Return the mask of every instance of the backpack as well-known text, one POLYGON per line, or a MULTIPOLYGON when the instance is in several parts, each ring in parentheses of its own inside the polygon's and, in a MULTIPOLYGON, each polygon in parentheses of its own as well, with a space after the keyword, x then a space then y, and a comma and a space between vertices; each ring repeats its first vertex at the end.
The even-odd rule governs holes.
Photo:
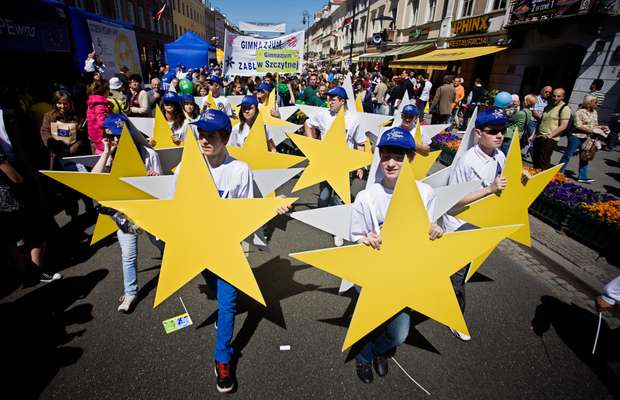
MULTIPOLYGON (((561 136, 566 136, 572 133, 574 129, 574 114, 570 108, 568 109, 571 111, 567 127, 562 133, 561 136)), ((561 117, 563 109, 569 105, 565 103, 560 109, 558 115, 558 120, 561 121, 561 117)))

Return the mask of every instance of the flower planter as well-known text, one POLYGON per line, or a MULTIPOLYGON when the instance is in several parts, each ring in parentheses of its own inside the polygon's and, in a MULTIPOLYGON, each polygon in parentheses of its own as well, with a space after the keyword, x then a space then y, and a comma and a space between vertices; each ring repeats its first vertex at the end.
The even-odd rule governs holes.
POLYGON ((560 229, 568 223, 571 215, 570 208, 541 194, 532 204, 529 209, 530 214, 531 214, 555 228, 560 229))
POLYGON ((617 225, 604 222, 596 219, 590 214, 580 211, 575 210, 572 214, 569 222, 564 229, 568 235, 596 250, 603 252, 609 251, 614 244, 620 243, 620 230, 617 225))
POLYGON ((448 150, 444 148, 438 159, 439 162, 443 165, 447 166, 451 165, 454 159, 456 152, 451 150, 448 150))

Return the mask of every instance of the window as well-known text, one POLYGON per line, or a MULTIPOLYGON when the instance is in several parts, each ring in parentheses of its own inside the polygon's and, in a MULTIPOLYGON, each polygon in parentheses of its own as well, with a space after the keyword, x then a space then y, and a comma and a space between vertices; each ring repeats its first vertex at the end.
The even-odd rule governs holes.
POLYGON ((437 6, 437 0, 429 0, 429 6, 427 10, 426 18, 425 19, 425 23, 428 22, 432 22, 434 19, 435 14, 437 6))
POLYGON ((140 27, 144 28, 146 27, 145 25, 144 10, 142 6, 138 6, 138 23, 140 27))
POLYGON ((460 13, 459 17, 468 17, 472 15, 473 7, 474 0, 462 0, 460 13))
POLYGON ((103 15, 103 9, 101 0, 95 0, 94 3, 94 10, 95 14, 102 15, 103 15))
POLYGON ((121 0, 114 0, 114 4, 115 10, 116 19, 121 20, 121 21, 124 20, 123 13, 123 9, 121 0))
POLYGON ((128 14, 128 19, 131 24, 135 24, 135 19, 134 6, 132 2, 128 2, 127 4, 128 14))
POLYGON ((406 22, 407 26, 405 27, 410 27, 418 25, 417 24, 417 22, 419 10, 419 0, 409 0, 407 10, 407 17, 406 22))
POLYGON ((506 6, 507 0, 489 0, 487 7, 488 8, 487 12, 501 10, 506 8, 506 6))
MULTIPOLYGON (((382 30, 383 26, 383 20, 376 19, 374 22, 374 27, 373 31, 375 32, 379 32, 382 30)), ((384 16, 385 6, 380 6, 377 11, 376 18, 380 18, 384 16)))

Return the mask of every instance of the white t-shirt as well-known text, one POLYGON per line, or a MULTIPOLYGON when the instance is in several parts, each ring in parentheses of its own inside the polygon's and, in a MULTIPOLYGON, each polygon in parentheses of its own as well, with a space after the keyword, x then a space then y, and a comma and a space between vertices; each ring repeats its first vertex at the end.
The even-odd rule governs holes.
MULTIPOLYGON (((228 99, 224 96, 219 95, 221 96, 216 97, 212 97, 216 105, 217 109, 224 112, 230 117, 233 115, 232 108, 228 99)), ((202 104, 201 109, 205 107, 208 107, 208 96, 205 96, 202 104)))
MULTIPOLYGON (((448 181, 448 185, 458 184, 477 180, 481 180, 481 188, 486 187, 492 184, 497 176, 501 175, 506 159, 504 153, 496 149, 492 158, 481 150, 477 144, 466 152, 453 168, 448 181)), ((443 219, 443 229, 448 232, 456 230, 466 222, 450 215, 445 215, 443 219)))
MULTIPOLYGON (((240 132, 239 129, 240 124, 236 124, 232 129, 230 137, 227 145, 238 147, 243 146, 247 139, 249 135, 251 128, 246 122, 240 132)), ((273 140, 272 136, 266 128, 266 134, 267 140, 273 140)))
MULTIPOLYGON (((382 227, 392 198, 393 190, 385 187, 380 183, 374 183, 366 189, 358 193, 353 204, 351 219, 351 239, 355 242, 365 237, 371 232, 378 233, 375 226, 382 227)), ((416 181, 417 185, 429 219, 432 219, 435 205, 436 195, 432 187, 422 182, 416 181)))
POLYGON ((228 154, 222 165, 215 168, 210 167, 211 174, 213 178, 216 187, 219 193, 222 198, 253 198, 253 184, 252 175, 248 166, 245 162, 240 161, 233 158, 228 154))
POLYGON ((423 101, 428 101, 430 97, 430 92, 432 88, 432 84, 430 81, 426 80, 424 84, 424 86, 422 92, 420 96, 420 100, 423 101))
POLYGON ((148 171, 152 171, 161 176, 163 173, 160 161, 159 154, 152 148, 143 146, 141 149, 141 155, 144 161, 146 170, 148 171))
POLYGON ((189 120, 185 119, 182 125, 177 129, 176 130, 172 128, 174 121, 167 121, 168 124, 172 131, 172 134, 177 138, 182 141, 184 141, 186 133, 187 128, 189 124, 189 120))
MULTIPOLYGON (((359 120, 355 114, 349 111, 345 111, 345 125, 347 138, 346 140, 348 147, 355 148, 355 145, 361 146, 366 142, 367 138, 360 128, 359 120)), ((336 114, 332 114, 331 111, 317 113, 306 121, 312 127, 319 130, 321 140, 327 132, 336 118, 336 114)))

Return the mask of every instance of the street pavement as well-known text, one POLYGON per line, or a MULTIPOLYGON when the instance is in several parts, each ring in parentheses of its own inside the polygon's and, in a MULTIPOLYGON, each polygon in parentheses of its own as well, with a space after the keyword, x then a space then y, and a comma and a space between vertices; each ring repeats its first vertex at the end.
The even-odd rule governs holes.
MULTIPOLYGON (((152 309, 160 262, 158 251, 142 234, 139 243, 140 301, 132 314, 126 316, 115 311, 123 288, 119 245, 112 239, 89 251, 86 236, 66 225, 49 246, 53 264, 64 274, 64 279, 48 284, 20 286, 15 269, 7 268, 1 287, 0 313, 5 324, 1 350, 8 372, 3 374, 3 391, 16 393, 15 398, 74 399, 190 399, 219 397, 213 372, 216 303, 199 276, 157 308, 152 309), (184 312, 179 297, 183 299, 194 325, 168 335, 164 332, 162 321, 184 312)), ((416 381, 438 399, 610 399, 620 397, 619 320, 609 317, 610 324, 604 321, 596 357, 590 355, 598 318, 592 306, 592 293, 572 281, 562 269, 511 241, 503 241, 467 287, 466 320, 473 337, 470 342, 459 342, 445 326, 414 313, 410 336, 394 357, 416 381)), ((239 353, 237 369, 238 388, 234 397, 251 399, 360 398, 420 399, 429 397, 391 362, 389 376, 366 386, 357 379, 350 354, 340 352, 354 304, 352 297, 336 295, 340 279, 289 258, 288 253, 333 246, 333 237, 287 217, 278 217, 269 225, 274 229, 269 252, 252 251, 249 259, 268 305, 267 309, 241 296, 233 344, 239 353), (280 345, 290 345, 289 351, 280 351, 280 345)), ((301 191, 296 210, 316 205, 317 186, 301 191)), ((293 187, 290 181, 283 193, 293 187)), ((413 253, 412 259, 424 257, 413 253)))

